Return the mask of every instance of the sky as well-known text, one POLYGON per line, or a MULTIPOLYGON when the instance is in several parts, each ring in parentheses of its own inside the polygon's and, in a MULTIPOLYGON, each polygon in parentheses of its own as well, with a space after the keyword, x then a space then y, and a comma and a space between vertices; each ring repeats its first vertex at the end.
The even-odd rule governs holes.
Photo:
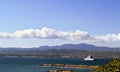
POLYGON ((86 43, 95 45, 99 46, 118 47, 120 47, 120 0, 0 0, 0 47, 26 47, 24 48, 31 47, 37 47, 45 45, 59 45, 72 43, 75 44, 82 43, 86 43))

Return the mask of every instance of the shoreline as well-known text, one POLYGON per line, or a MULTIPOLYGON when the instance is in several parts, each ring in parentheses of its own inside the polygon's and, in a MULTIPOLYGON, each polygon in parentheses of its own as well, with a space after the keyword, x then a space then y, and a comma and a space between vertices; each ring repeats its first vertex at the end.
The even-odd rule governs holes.
POLYGON ((64 68, 73 68, 80 69, 78 68, 87 69, 94 69, 98 67, 99 66, 89 65, 81 65, 69 64, 40 64, 41 67, 51 67, 64 68))

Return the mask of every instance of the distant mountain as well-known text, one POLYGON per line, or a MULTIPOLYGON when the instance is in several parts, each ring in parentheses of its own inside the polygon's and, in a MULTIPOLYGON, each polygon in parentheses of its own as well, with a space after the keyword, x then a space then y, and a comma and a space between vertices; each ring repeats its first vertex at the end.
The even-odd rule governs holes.
POLYGON ((58 46, 42 46, 38 48, 41 50, 54 49, 58 50, 62 49, 69 50, 82 50, 95 51, 109 51, 116 52, 120 51, 120 48, 118 48, 112 47, 114 48, 106 47, 101 47, 93 45, 82 43, 80 44, 66 44, 58 46))
POLYGON ((34 50, 32 51, 41 50, 48 50, 52 49, 57 50, 81 50, 94 51, 105 51, 118 52, 120 51, 120 48, 118 48, 112 47, 114 48, 106 47, 102 47, 88 44, 82 43, 80 44, 67 44, 56 46, 44 46, 29 48, 0 48, 0 52, 2 50, 15 50, 20 51, 18 50, 23 51, 27 51, 31 50, 29 51, 34 50))

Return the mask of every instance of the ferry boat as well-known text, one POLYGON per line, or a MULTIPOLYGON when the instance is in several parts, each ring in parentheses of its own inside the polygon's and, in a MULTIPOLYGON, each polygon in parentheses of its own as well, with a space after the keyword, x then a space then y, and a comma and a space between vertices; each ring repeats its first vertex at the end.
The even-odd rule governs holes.
POLYGON ((90 55, 85 58, 83 59, 86 61, 94 61, 95 59, 90 55))

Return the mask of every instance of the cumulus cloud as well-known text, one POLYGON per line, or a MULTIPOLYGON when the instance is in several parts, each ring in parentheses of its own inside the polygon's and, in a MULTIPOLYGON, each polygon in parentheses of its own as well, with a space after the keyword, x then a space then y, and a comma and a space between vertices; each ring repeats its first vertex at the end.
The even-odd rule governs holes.
POLYGON ((99 41, 103 41, 107 42, 116 41, 120 41, 120 33, 118 34, 109 34, 97 36, 94 37, 99 41))
POLYGON ((12 38, 10 39, 19 38, 29 38, 44 39, 65 39, 77 41, 84 42, 90 42, 103 41, 107 42, 114 41, 120 41, 120 33, 118 34, 109 34, 97 36, 93 36, 88 33, 89 32, 79 30, 73 31, 75 32, 71 31, 66 32, 64 31, 57 31, 57 30, 45 27, 41 28, 43 29, 29 29, 13 32, 15 33, 9 33, 1 32, 0 34, 0 38, 12 38))

